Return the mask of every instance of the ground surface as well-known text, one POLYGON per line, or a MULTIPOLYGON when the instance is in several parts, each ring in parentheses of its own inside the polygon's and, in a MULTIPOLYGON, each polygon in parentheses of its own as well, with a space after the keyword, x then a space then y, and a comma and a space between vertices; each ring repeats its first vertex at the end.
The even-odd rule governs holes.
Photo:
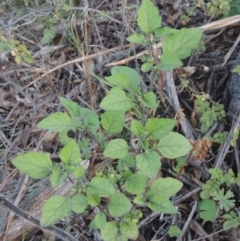
MULTIPOLYGON (((135 1, 75 1, 68 12, 64 11, 62 5, 57 9, 57 2, 38 1, 27 6, 23 1, 16 0, 3 3, 0 8, 0 43, 7 39, 17 39, 20 43, 12 42, 12 49, 22 43, 31 51, 33 58, 33 63, 24 62, 17 64, 10 50, 0 51, 0 192, 16 205, 39 218, 42 202, 54 193, 66 194, 71 187, 71 183, 66 183, 58 189, 51 189, 47 180, 39 181, 33 180, 21 174, 15 169, 10 160, 18 154, 33 150, 50 152, 54 159, 59 149, 55 133, 47 133, 37 128, 36 124, 42 119, 52 113, 63 109, 58 100, 60 96, 66 97, 85 107, 100 111, 99 104, 106 93, 106 88, 88 73, 89 68, 101 77, 109 75, 111 68, 105 65, 134 56, 146 49, 129 44, 126 39, 136 28, 137 5, 135 1), (90 56, 86 62, 83 56, 90 56)), ((239 52, 239 44, 234 50, 223 67, 224 57, 234 44, 240 31, 239 25, 233 24, 224 28, 220 26, 216 29, 205 32, 205 48, 194 52, 181 68, 174 70, 173 74, 180 104, 186 119, 190 124, 191 133, 186 137, 193 136, 197 139, 201 139, 206 133, 201 132, 200 115, 196 107, 195 96, 205 92, 209 97, 209 103, 224 103, 226 109, 231 99, 228 95, 224 97, 224 92, 230 77, 230 71, 239 52), (188 87, 183 86, 184 79, 189 81, 188 87)), ((187 221, 188 223, 182 240, 239 240, 238 229, 222 230, 222 224, 220 218, 214 222, 205 222, 199 218, 199 212, 195 205, 198 200, 199 188, 206 182, 209 177, 207 173, 208 168, 221 167, 225 172, 231 167, 236 175, 240 167, 238 147, 228 147, 228 153, 221 153, 220 143, 213 143, 207 155, 202 161, 194 160, 185 169, 185 173, 181 180, 185 184, 178 197, 186 197, 178 202, 179 211, 178 215, 162 219, 157 215, 149 223, 142 226, 140 235, 137 240, 177 240, 166 235, 166 229, 173 221, 182 229, 187 221), (192 219, 188 220, 189 214, 193 214, 192 219)), ((179 29, 183 27, 198 27, 219 20, 219 16, 211 19, 207 16, 206 3, 199 1, 198 7, 191 1, 168 1, 154 0, 163 18, 163 25, 179 29), (183 14, 187 15, 184 19, 180 18, 183 14)), ((7 209, 2 206, 0 210, 0 240, 19 240, 24 237, 28 240, 42 240, 47 234, 36 228, 30 228, 18 218, 11 218, 10 214, 7 209)), ((58 227, 65 229, 73 235, 82 234, 82 240, 99 240, 98 235, 89 229, 89 223, 93 214, 91 210, 84 216, 71 215, 67 220, 58 223, 58 227)), ((154 89, 162 103, 157 111, 159 117, 175 118, 177 114, 170 102, 164 89, 164 83, 155 80, 154 89)), ((235 123, 224 118, 220 121, 215 121, 207 134, 212 137, 217 132, 229 131, 235 123)), ((124 64, 137 69, 145 82, 146 86, 150 86, 151 77, 140 71, 141 61, 137 58, 124 64)), ((167 159, 163 166, 162 175, 177 177, 172 168, 176 163, 167 159)), ((236 209, 239 205, 239 187, 234 189, 236 209)), ((148 218, 152 213, 148 210, 144 210, 144 218, 148 218)), ((95 164, 90 166, 89 173, 94 172, 95 164)), ((234 110, 238 109, 238 104, 234 104, 234 110)))

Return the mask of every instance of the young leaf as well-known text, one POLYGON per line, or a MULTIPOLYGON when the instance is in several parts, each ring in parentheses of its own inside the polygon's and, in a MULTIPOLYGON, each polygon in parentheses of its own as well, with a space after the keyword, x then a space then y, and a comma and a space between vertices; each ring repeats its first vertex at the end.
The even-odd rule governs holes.
POLYGON ((43 37, 42 39, 43 43, 48 44, 49 44, 54 37, 55 36, 54 29, 53 27, 52 27, 48 29, 44 29, 43 33, 43 37))
POLYGON ((54 171, 53 169, 51 176, 50 174, 50 179, 51 185, 52 187, 56 187, 63 182, 63 180, 67 177, 68 173, 66 172, 61 172, 60 168, 59 167, 55 167, 54 171))
POLYGON ((151 186, 150 189, 147 193, 146 197, 150 199, 154 197, 155 195, 159 195, 160 194, 166 198, 168 198, 175 194, 181 189, 183 185, 180 181, 170 177, 166 177, 168 178, 160 178, 154 181, 151 186))
POLYGON ((173 204, 166 198, 164 196, 160 195, 155 195, 149 202, 148 207, 154 211, 158 211, 167 214, 172 214, 177 213, 177 211, 173 204))
POLYGON ((65 145, 63 146, 68 145, 66 144, 72 140, 75 140, 72 138, 68 137, 68 133, 66 132, 61 132, 60 134, 59 132, 58 138, 62 145, 65 145))
POLYGON ((162 119, 154 118, 149 118, 146 124, 146 129, 149 134, 150 137, 154 139, 160 139, 164 136, 171 132, 173 128, 176 124, 176 121, 172 119, 160 118, 162 119))
POLYGON ((58 133, 65 132, 71 130, 75 131, 76 129, 67 113, 57 112, 50 115, 46 118, 39 122, 37 126, 38 128, 43 129, 55 131, 60 132, 58 133))
POLYGON ((82 159, 81 156, 79 148, 75 140, 71 140, 73 141, 68 142, 68 144, 62 148, 59 154, 59 158, 60 157, 62 162, 69 165, 76 165, 80 163, 82 159))
POLYGON ((106 81, 112 85, 112 86, 117 87, 121 89, 130 90, 131 88, 131 82, 130 82, 131 80, 125 76, 120 74, 115 74, 117 75, 108 76, 110 77, 105 77, 106 81))
POLYGON ((114 195, 116 190, 115 189, 113 185, 109 180, 102 178, 98 177, 94 177, 88 185, 87 190, 87 191, 100 196, 102 197, 106 197, 114 195))
POLYGON ((138 154, 136 157, 137 168, 139 169, 142 174, 150 178, 152 178, 156 176, 160 169, 161 165, 161 161, 160 157, 157 153, 153 151, 148 151, 150 152, 138 154))
POLYGON ((173 70, 173 69, 181 66, 182 64, 181 60, 173 53, 169 52, 166 52, 165 54, 164 52, 161 58, 161 63, 155 66, 154 68, 159 69, 163 71, 173 70))
POLYGON ((129 148, 125 140, 121 139, 113 139, 115 140, 111 140, 106 148, 103 153, 105 157, 110 157, 108 158, 116 159, 125 158, 128 154, 128 150, 129 148))
POLYGON ((133 34, 127 38, 127 42, 128 41, 132 43, 136 43, 140 44, 144 43, 145 39, 146 39, 145 36, 144 36, 141 34, 140 34, 137 33, 133 34))
POLYGON ((190 56, 192 50, 198 47, 199 44, 202 36, 203 30, 199 29, 184 29, 184 28, 175 33, 169 35, 163 39, 162 44, 163 53, 168 53, 166 52, 174 53, 177 57, 181 59, 185 59, 186 57, 190 56))
POLYGON ((172 225, 172 227, 171 225, 168 231, 168 233, 169 237, 173 238, 174 237, 179 237, 181 235, 181 231, 176 225, 172 225))
POLYGON ((124 91, 118 88, 112 88, 107 96, 105 97, 104 98, 100 104, 100 107, 105 110, 124 111, 126 111, 133 107, 134 104, 133 103, 126 95, 124 91))
POLYGON ((12 160, 12 163, 22 172, 27 174, 31 177, 37 179, 42 179, 46 177, 47 175, 51 173, 52 163, 51 159, 50 158, 50 154, 46 153, 32 152, 27 152, 29 153, 19 155, 12 160))
POLYGON ((126 222, 123 220, 121 220, 120 223, 120 231, 123 235, 129 239, 134 240, 136 240, 138 236, 139 233, 137 224, 131 221, 127 222, 126 222))
POLYGON ((131 203, 125 195, 121 193, 117 193, 111 197, 109 204, 108 202, 108 207, 109 213, 110 213, 112 217, 121 217, 130 211, 132 207, 132 205, 131 203))
POLYGON ((124 112, 122 111, 106 111, 105 113, 101 115, 101 122, 102 126, 108 133, 112 134, 116 134, 121 133, 124 125, 125 120, 124 116, 124 112))
POLYGON ((198 207, 201 211, 200 213, 200 217, 205 221, 211 221, 215 220, 218 216, 218 208, 214 201, 209 199, 204 199, 206 200, 202 200, 199 204, 198 207))
POLYGON ((80 166, 76 168, 73 172, 73 177, 76 179, 82 179, 85 175, 85 171, 84 167, 80 166))
POLYGON ((179 157, 186 155, 192 148, 192 146, 188 140, 183 136, 179 134, 174 132, 170 132, 170 133, 163 137, 157 145, 156 147, 161 153, 164 157, 173 159, 179 157))
POLYGON ((142 194, 145 190, 147 184, 147 180, 146 177, 145 177, 140 174, 133 174, 127 178, 124 185, 127 192, 131 193, 132 194, 139 195, 137 194, 142 194))
POLYGON ((157 107, 156 96, 153 92, 149 92, 145 94, 144 94, 141 99, 141 102, 144 106, 155 109, 157 107))
POLYGON ((162 38, 162 37, 170 35, 170 34, 178 32, 179 30, 168 27, 163 27, 159 29, 158 29, 153 33, 155 33, 155 37, 158 39, 162 38))
POLYGON ((138 205, 141 206, 145 205, 144 204, 144 196, 142 195, 138 195, 134 198, 133 202, 138 205))
POLYGON ((87 201, 90 206, 94 207, 100 204, 101 200, 99 196, 88 191, 86 192, 87 196, 87 201))
POLYGON ((141 5, 138 11, 138 17, 137 19, 138 25, 143 32, 147 34, 149 34, 156 30, 156 29, 160 28, 162 20, 157 7, 155 7, 151 0, 143 0, 141 5))
POLYGON ((46 202, 43 207, 43 209, 41 217, 40 222, 42 226, 47 226, 55 224, 58 221, 63 218, 68 216, 71 210, 71 198, 66 198, 59 196, 51 196, 46 202))
POLYGON ((71 117, 73 123, 75 127, 82 128, 86 128, 90 131, 95 130, 97 130, 99 126, 99 121, 97 113, 96 112, 87 108, 84 108, 80 106, 76 103, 72 101, 65 98, 60 97, 60 101, 62 104, 68 111, 71 117))
POLYGON ((80 194, 77 194, 72 197, 72 211, 73 211, 78 214, 83 213, 87 207, 88 205, 87 199, 84 195, 80 194))
POLYGON ((116 66, 111 69, 111 71, 112 75, 116 75, 118 74, 122 75, 126 77, 130 80, 131 84, 131 89, 134 90, 138 87, 141 81, 141 79, 137 71, 132 68, 131 68, 124 66, 116 66))
POLYGON ((150 72, 148 71, 152 70, 153 66, 153 63, 149 62, 147 62, 141 65, 141 71, 144 72, 150 72))
POLYGON ((224 211, 228 212, 230 208, 235 206, 235 200, 233 200, 229 199, 234 197, 234 196, 233 192, 229 190, 228 190, 226 194, 224 196, 224 189, 219 190, 217 193, 216 192, 213 198, 215 201, 219 201, 221 211, 222 210, 226 210, 224 211))
POLYGON ((105 241, 111 241, 116 237, 118 232, 117 223, 115 222, 107 222, 104 228, 104 229, 101 230, 101 238, 105 241))
POLYGON ((100 212, 95 216, 94 221, 95 224, 97 228, 101 230, 102 228, 103 230, 106 224, 106 216, 102 211, 100 212))
POLYGON ((131 122, 131 126, 130 127, 131 131, 136 137, 140 137, 144 132, 144 128, 140 122, 135 120, 134 118, 131 122))

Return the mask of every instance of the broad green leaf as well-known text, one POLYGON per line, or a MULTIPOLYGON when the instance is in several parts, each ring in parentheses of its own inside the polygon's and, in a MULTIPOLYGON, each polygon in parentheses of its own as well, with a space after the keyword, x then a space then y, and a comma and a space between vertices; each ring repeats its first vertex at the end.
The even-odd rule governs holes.
POLYGON ((176 124, 176 121, 172 119, 160 118, 161 119, 155 118, 149 118, 146 124, 146 129, 149 134, 150 137, 154 139, 160 139, 164 136, 165 136, 172 131, 172 130, 176 124))
POLYGON ((179 237, 181 235, 181 231, 176 225, 172 225, 172 227, 171 225, 168 231, 169 238, 170 237, 179 237))
POLYGON ((92 193, 100 196, 101 197, 106 197, 114 195, 116 191, 113 185, 109 180, 102 178, 98 177, 94 177, 90 182, 88 185, 87 190, 88 191, 92 193))
POLYGON ((62 162, 69 165, 76 165, 80 163, 82 161, 80 151, 78 146, 75 140, 73 140, 69 142, 68 141, 67 145, 62 148, 59 154, 59 156, 62 162))
POLYGON ((240 220, 238 219, 230 219, 232 220, 228 220, 224 222, 223 227, 223 228, 227 230, 229 228, 233 228, 239 225, 240 220))
POLYGON ((192 146, 188 140, 183 136, 179 134, 174 132, 170 132, 170 133, 163 137, 157 145, 156 147, 161 153, 164 157, 173 159, 179 157, 186 155, 192 148, 192 146))
POLYGON ((173 53, 169 52, 165 53, 164 52, 161 58, 161 63, 155 66, 154 68, 159 69, 163 71, 173 70, 173 69, 181 66, 182 64, 181 60, 173 53))
POLYGON ((149 202, 148 207, 154 211, 158 211, 167 214, 172 214, 177 213, 177 211, 173 204, 166 198, 164 196, 160 195, 155 195, 149 202))
POLYGON ((134 174, 130 176, 126 179, 126 180, 124 185, 127 192, 131 193, 132 194, 139 195, 137 194, 142 194, 145 190, 147 184, 147 180, 146 177, 145 177, 140 174, 134 174))
POLYGON ((18 54, 15 58, 15 62, 19 65, 22 63, 22 57, 19 55, 18 54))
POLYGON ((52 163, 49 153, 29 152, 28 153, 19 155, 12 160, 12 163, 22 172, 29 175, 31 177, 37 179, 42 179, 46 177, 47 175, 51 173, 52 163))
POLYGON ((48 28, 44 29, 43 33, 43 37, 42 40, 44 44, 49 44, 54 37, 55 35, 54 28, 52 27, 48 29, 46 29, 48 28))
POLYGON ((71 117, 73 123, 75 127, 85 129, 83 128, 87 128, 90 131, 99 129, 98 128, 100 123, 99 120, 97 113, 94 111, 87 108, 84 108, 78 105, 77 103, 62 97, 61 96, 60 101, 62 104, 68 111, 71 117))
POLYGON ((90 228, 94 229, 95 230, 99 229, 98 228, 95 223, 95 219, 93 219, 90 223, 90 228))
POLYGON ((137 71, 132 68, 131 68, 124 66, 116 66, 111 69, 111 71, 112 75, 116 75, 119 74, 125 76, 130 80, 131 84, 131 89, 134 90, 138 87, 141 81, 141 78, 137 72, 137 71))
POLYGON ((102 126, 108 133, 113 134, 117 134, 122 132, 123 128, 125 122, 124 113, 123 111, 106 111, 105 113, 101 115, 101 122, 102 126))
POLYGON ((63 164, 63 169, 68 172, 72 173, 76 168, 76 166, 70 165, 65 164, 64 166, 63 164))
POLYGON ((112 241, 129 241, 129 239, 123 235, 122 234, 118 234, 112 241))
POLYGON ((138 237, 138 235, 139 233, 137 224, 131 221, 127 222, 124 222, 124 220, 121 220, 120 223, 120 232, 126 237, 132 240, 136 240, 138 237))
POLYGON ((101 200, 99 196, 88 191, 86 192, 87 196, 87 201, 90 206, 94 207, 100 204, 101 200))
POLYGON ((78 166, 80 167, 76 167, 76 168, 73 172, 73 177, 76 179, 80 179, 84 178, 85 174, 85 170, 83 166, 78 166))
POLYGON ((136 166, 136 162, 133 156, 129 155, 128 156, 122 159, 120 159, 118 160, 118 164, 117 168, 121 173, 124 170, 126 170, 126 168, 134 168, 136 166))
POLYGON ((145 36, 144 36, 141 34, 135 33, 133 34, 127 38, 127 42, 128 41, 132 43, 136 43, 140 44, 144 43, 145 39, 146 39, 145 36))
POLYGON ((97 228, 101 230, 102 228, 103 230, 106 224, 106 216, 102 211, 100 212, 95 216, 94 221, 95 224, 97 228))
POLYGON ((130 127, 131 131, 136 137, 140 137, 144 132, 144 128, 140 122, 135 120, 134 118, 131 122, 131 126, 130 127))
POLYGON ((204 199, 206 200, 203 200, 199 203, 198 207, 201 211, 200 213, 200 217, 205 221, 211 221, 215 220, 218 216, 218 207, 213 200, 208 199, 204 199))
POLYGON ((138 25, 143 32, 147 34, 149 34, 161 27, 161 22, 162 20, 157 7, 155 6, 154 5, 151 0, 143 0, 141 5, 138 11, 138 17, 137 19, 138 25))
POLYGON ((87 207, 88 205, 87 199, 86 196, 85 196, 81 194, 77 194, 72 197, 72 211, 73 211, 78 214, 83 213, 87 207))
POLYGON ((111 140, 104 151, 104 156, 109 158, 116 159, 125 158, 128 154, 128 150, 129 148, 125 140, 121 139, 113 139, 115 140, 111 140))
POLYGON ((139 169, 142 174, 150 178, 152 178, 156 176, 160 169, 161 165, 161 159, 159 155, 155 152, 154 151, 150 151, 150 152, 138 154, 136 157, 137 168, 139 169))
POLYGON ((121 217, 130 211, 132 207, 132 205, 131 203, 125 195, 121 193, 117 193, 110 198, 110 202, 108 203, 108 207, 109 213, 110 213, 112 217, 121 217))
POLYGON ((149 92, 145 94, 144 94, 141 99, 141 102, 144 106, 155 109, 157 107, 156 96, 153 92, 149 92))
POLYGON ((131 88, 131 82, 130 82, 131 80, 125 76, 120 74, 115 74, 117 75, 108 76, 110 77, 106 77, 104 78, 108 81, 107 82, 111 84, 112 86, 117 87, 121 89, 130 90, 131 88))
POLYGON ((124 111, 126 111, 133 107, 134 104, 133 103, 126 95, 124 91, 118 88, 112 88, 108 95, 105 97, 104 98, 100 104, 100 107, 105 110, 124 111))
POLYGON ((62 132, 66 132, 70 130, 71 130, 75 131, 76 129, 71 119, 68 115, 67 113, 57 112, 50 115, 38 123, 37 127, 41 129, 51 130, 52 131, 56 131, 60 133, 62 132))
POLYGON ((65 145, 63 146, 67 145, 67 143, 75 139, 68 137, 68 133, 66 132, 61 132, 60 134, 59 132, 58 138, 62 145, 65 145))
POLYGON ((55 187, 62 183, 65 178, 67 177, 68 173, 66 172, 62 172, 59 167, 55 167, 54 171, 53 169, 51 176, 50 174, 50 178, 51 186, 54 187, 55 187))
POLYGON ((160 178, 154 181, 151 186, 149 191, 147 193, 146 197, 150 199, 152 198, 156 195, 160 195, 160 194, 166 198, 168 198, 175 194, 182 188, 183 184, 179 180, 169 177, 165 178, 160 178))
POLYGON ((185 59, 187 57, 191 55, 192 50, 197 48, 200 42, 202 36, 203 30, 201 29, 187 29, 183 28, 176 33, 169 35, 163 39, 162 44, 163 53, 168 53, 166 52, 174 53, 177 57, 181 59, 185 59))
POLYGON ((134 198, 133 202, 138 205, 141 206, 145 205, 144 204, 144 196, 142 195, 138 195, 134 198))
POLYGON ((59 196, 51 196, 46 202, 43 207, 43 210, 41 216, 40 222, 42 226, 47 226, 55 224, 58 221, 63 218, 68 216, 71 210, 71 204, 72 206, 71 199, 72 198, 66 198, 59 196))
POLYGON ((104 228, 104 229, 101 230, 101 238, 105 241, 111 241, 116 237, 118 232, 117 223, 115 222, 107 222, 104 228))
POLYGON ((147 62, 141 65, 141 71, 144 72, 150 72, 148 71, 152 70, 153 66, 153 63, 151 62, 147 62))
POLYGON ((153 33, 155 33, 155 37, 158 39, 163 38, 161 37, 167 36, 173 33, 177 33, 179 30, 168 27, 164 27, 159 29, 158 29, 153 33))

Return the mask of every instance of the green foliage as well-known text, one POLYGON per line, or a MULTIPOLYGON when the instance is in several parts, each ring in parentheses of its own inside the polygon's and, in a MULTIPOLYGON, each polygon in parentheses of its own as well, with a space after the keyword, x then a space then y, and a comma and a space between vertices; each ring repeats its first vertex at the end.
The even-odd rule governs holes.
POLYGON ((215 121, 220 120, 225 117, 224 105, 220 104, 214 104, 211 106, 210 107, 210 103, 207 99, 207 96, 203 95, 196 95, 196 100, 197 110, 201 115, 200 121, 201 125, 201 132, 205 133, 206 132, 207 132, 209 128, 213 125, 215 121))
POLYGON ((216 204, 213 200, 205 199, 199 203, 198 207, 201 211, 200 216, 203 220, 207 221, 211 221, 215 220, 218 216, 218 208, 216 204))
POLYGON ((200 194, 202 200, 199 204, 198 208, 200 209, 200 217, 205 221, 213 221, 220 216, 220 212, 222 214, 221 216, 224 220, 223 228, 229 228, 235 225, 240 223, 240 220, 238 216, 235 212, 231 210, 235 207, 235 200, 231 199, 235 196, 232 191, 226 189, 233 185, 240 185, 240 173, 236 178, 231 168, 225 174, 219 167, 214 169, 208 169, 211 174, 211 178, 203 185, 202 190, 200 194), (226 214, 222 213, 226 212, 226 214))
POLYGON ((23 61, 29 64, 32 64, 33 62, 31 51, 28 50, 26 45, 22 44, 18 41, 11 37, 5 37, 3 32, 0 31, 0 51, 3 51, 10 50, 12 55, 15 59, 15 61, 18 65, 22 64, 23 61))
POLYGON ((161 57, 159 56, 160 61, 155 62, 155 58, 153 56, 149 56, 142 62, 146 62, 140 67, 143 72, 155 71, 160 70, 164 71, 171 70, 175 68, 180 67, 182 63, 181 59, 188 57, 194 49, 198 48, 202 35, 202 29, 183 29, 179 30, 173 29, 166 27, 161 28, 162 20, 161 16, 159 16, 158 9, 150 0, 144 0, 139 8, 137 21, 141 31, 143 32, 143 34, 135 33, 127 39, 130 42, 141 44, 146 44, 150 49, 158 40, 162 39, 162 51, 163 53, 161 57), (152 34, 151 39, 148 35, 152 34))
POLYGON ((221 16, 225 17, 229 16, 230 8, 230 2, 233 0, 212 0, 208 3, 207 4, 208 12, 208 16, 221 16))
POLYGON ((171 226, 170 227, 168 233, 169 237, 179 237, 181 235, 181 231, 177 226, 173 225, 171 226))
MULTIPOLYGON (((138 238, 138 228, 137 224, 143 215, 141 211, 142 207, 168 214, 173 214, 178 211, 171 201, 171 197, 177 193, 182 187, 182 183, 178 180, 169 177, 165 178, 156 178, 161 169, 161 158, 168 158, 173 159, 185 156, 193 147, 185 137, 173 131, 176 124, 176 120, 165 118, 157 118, 154 114, 150 118, 147 113, 152 109, 154 113, 158 106, 156 93, 150 91, 145 93, 140 86, 142 77, 133 68, 117 66, 112 68, 111 75, 102 79, 96 76, 95 77, 110 87, 109 93, 102 99, 100 106, 102 110, 100 116, 96 111, 82 107, 70 100, 61 97, 60 101, 66 111, 53 113, 38 123, 38 128, 58 132, 61 147, 59 154, 60 162, 56 163, 50 159, 50 154, 44 153, 32 152, 15 157, 12 162, 18 169, 31 177, 41 179, 49 175, 51 184, 54 188, 62 183, 67 176, 74 180, 74 186, 67 197, 52 196, 44 205, 40 223, 44 226, 51 225, 69 215, 70 211, 77 213, 84 213, 91 207, 98 207, 99 212, 92 221, 90 225, 93 229, 100 229, 101 237, 104 241, 121 241, 138 238), (86 157, 91 158, 92 153, 87 150, 93 142, 97 142, 107 164, 99 168, 90 180, 86 179, 85 168, 81 164, 86 157), (79 142, 67 135, 69 131, 81 131, 83 139, 79 142), (125 115, 130 112, 132 118, 125 124, 125 115), (137 139, 136 146, 130 145, 132 138, 137 139)), ((181 65, 181 59, 188 57, 193 49, 197 48, 202 34, 202 30, 194 29, 187 29, 177 30, 165 27, 161 28, 161 18, 157 9, 150 0, 143 0, 138 12, 138 25, 143 34, 133 34, 128 40, 152 46, 151 33, 155 35, 155 40, 163 38, 163 53, 160 64, 156 65, 154 58, 150 57, 142 67, 144 71, 148 70, 155 71, 172 69, 181 65)), ((229 193, 223 197, 221 192, 218 196, 214 196, 217 202, 219 201, 224 209, 231 204, 229 200, 229 193)), ((63 0, 55 11, 59 15, 62 9, 66 12, 70 9, 63 0)), ((54 37, 50 26, 45 32, 44 38, 47 43, 54 37)), ((169 236, 178 236, 180 230, 176 227, 170 227, 169 236)), ((211 195, 210 191, 205 195, 211 195)))

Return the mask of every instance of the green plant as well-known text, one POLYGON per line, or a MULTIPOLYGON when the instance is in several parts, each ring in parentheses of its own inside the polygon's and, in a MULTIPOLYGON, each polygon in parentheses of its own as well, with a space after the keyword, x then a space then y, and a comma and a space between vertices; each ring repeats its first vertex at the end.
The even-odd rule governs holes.
POLYGON ((230 2, 232 2, 232 0, 211 0, 207 5, 208 13, 207 11, 208 16, 221 16, 225 17, 229 16, 230 8, 230 2))
POLYGON ((0 32, 0 51, 4 51, 8 50, 11 51, 12 56, 15 57, 15 61, 17 64, 21 64, 23 60, 24 61, 29 64, 33 63, 33 59, 32 56, 31 51, 28 50, 26 45, 22 44, 18 41, 13 38, 9 38, 5 37, 3 32, 0 32))
POLYGON ((202 114, 201 115, 200 121, 201 125, 201 132, 205 133, 214 123, 216 120, 220 120, 224 117, 225 117, 224 105, 220 104, 214 104, 211 106, 210 107, 210 103, 207 99, 207 96, 205 95, 196 95, 196 99, 197 111, 202 114))
MULTIPOLYGON (((169 177, 163 178, 156 178, 161 168, 161 161, 163 157, 173 159, 186 155, 193 147, 184 136, 172 131, 177 122, 173 119, 150 117, 146 114, 152 108, 154 114, 158 105, 156 96, 154 92, 142 92, 140 85, 142 79, 136 71, 128 67, 113 67, 110 75, 104 79, 95 76, 98 80, 103 82, 110 87, 110 92, 101 100, 100 107, 105 112, 99 115, 93 110, 81 107, 77 103, 61 97, 60 101, 67 112, 57 112, 52 114, 38 123, 38 128, 59 132, 59 140, 62 145, 59 155, 60 162, 52 162, 49 153, 31 152, 15 157, 12 162, 21 172, 26 173, 32 178, 41 179, 50 176, 51 185, 55 187, 60 184, 69 176, 74 182, 74 186, 67 197, 55 196, 49 198, 44 205, 40 221, 42 226, 48 226, 69 215, 71 211, 84 214, 92 207, 97 206, 100 210, 90 224, 92 228, 100 230, 102 239, 106 241, 136 239, 138 235, 138 228, 137 224, 143 216, 142 209, 147 207, 154 211, 159 211, 165 214, 172 214, 178 211, 172 203, 170 198, 182 188, 182 182, 169 177), (90 143, 97 143, 106 163, 99 168, 92 179, 88 180, 86 176, 86 168, 82 163, 86 157, 91 158, 91 152, 87 150, 90 143), (84 138, 79 143, 68 135, 68 131, 81 131, 84 138), (128 112, 131 116, 130 123, 125 123, 125 116, 128 112), (129 133, 121 138, 122 132, 129 133), (135 144, 129 144, 134 137, 135 144)), ((163 55, 159 69, 163 70, 175 68, 169 61, 187 57, 200 40, 202 30, 190 30, 176 31, 169 28, 162 31, 163 45, 163 55), (183 33, 188 33, 191 37, 186 39, 183 33), (191 38, 194 43, 187 41, 191 38), (169 41, 164 41, 166 37, 169 41)), ((150 0, 144 0, 138 12, 138 25, 145 34, 143 39, 149 42, 152 34, 159 30, 161 19, 156 8, 150 0)), ((178 236, 179 230, 173 227, 169 231, 169 235, 178 236)), ((130 37, 135 38, 138 34, 130 37)))
POLYGON ((224 219, 223 228, 228 228, 232 227, 232 225, 240 223, 240 219, 234 211, 229 211, 235 207, 235 200, 231 199, 235 196, 232 191, 227 189, 233 185, 238 185, 239 187, 240 173, 236 178, 231 168, 226 174, 219 168, 214 169, 209 169, 210 174, 212 175, 210 179, 203 185, 202 190, 200 194, 202 200, 199 204, 199 208, 201 211, 200 216, 203 220, 208 221, 213 221, 221 215, 221 218, 224 219))
POLYGON ((151 70, 155 71, 159 70, 164 71, 171 70, 178 67, 182 65, 181 59, 184 59, 190 55, 192 50, 196 49, 199 46, 202 34, 202 29, 184 29, 178 30, 167 27, 161 27, 162 19, 158 12, 158 9, 154 6, 152 2, 146 0, 142 2, 142 4, 139 9, 137 21, 139 26, 142 33, 135 33, 127 39, 130 42, 147 45, 150 50, 158 40, 162 40, 162 50, 163 54, 161 56, 156 52, 149 55, 143 57, 142 61, 144 62, 140 69, 144 72, 147 72, 151 70))

